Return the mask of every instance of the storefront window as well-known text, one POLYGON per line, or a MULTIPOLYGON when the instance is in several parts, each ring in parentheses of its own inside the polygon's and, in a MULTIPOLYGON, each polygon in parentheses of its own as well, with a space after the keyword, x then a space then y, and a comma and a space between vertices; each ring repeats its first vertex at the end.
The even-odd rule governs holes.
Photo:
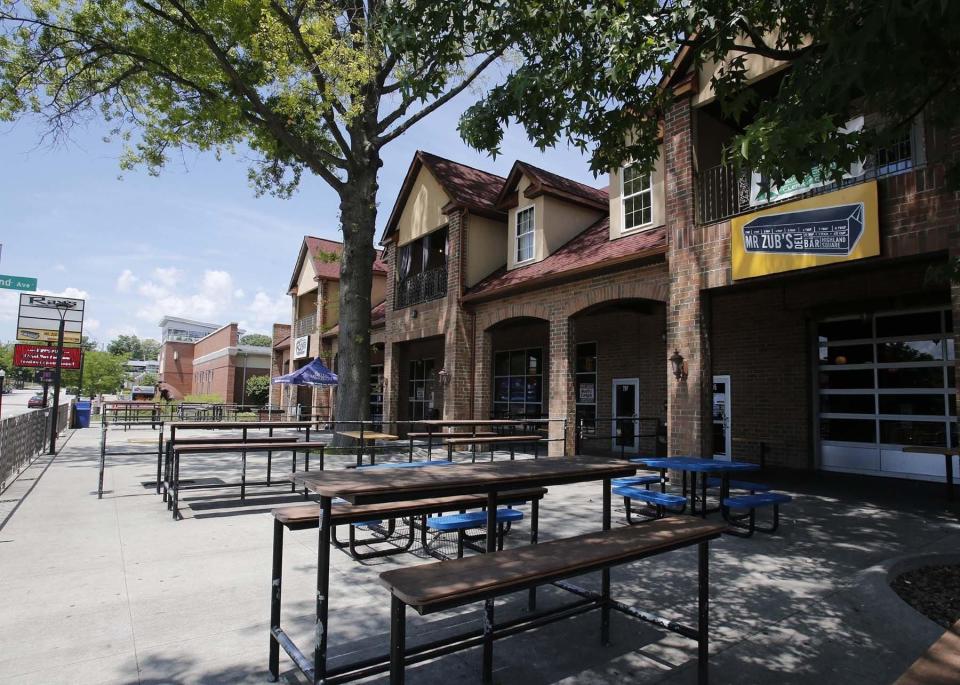
POLYGON ((435 418, 434 394, 435 372, 435 363, 433 359, 412 360, 409 365, 408 390, 408 419, 415 421, 435 418))
MULTIPOLYGON (((856 316, 819 323, 817 328, 820 438, 835 452, 846 443, 862 447, 873 445, 879 450, 911 445, 951 446, 956 444, 953 426, 956 414, 956 399, 952 318, 948 309, 943 308, 856 316)), ((876 460, 877 468, 883 471, 882 460, 876 460)))
POLYGON ((494 356, 494 418, 514 418, 518 417, 537 418, 543 416, 543 354, 541 348, 532 348, 497 352, 494 356))

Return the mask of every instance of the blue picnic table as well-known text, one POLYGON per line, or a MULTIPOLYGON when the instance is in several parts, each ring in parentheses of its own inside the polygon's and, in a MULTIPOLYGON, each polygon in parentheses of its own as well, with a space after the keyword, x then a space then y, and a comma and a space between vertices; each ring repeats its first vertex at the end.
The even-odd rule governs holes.
POLYGON ((673 457, 641 457, 630 459, 630 461, 660 471, 662 477, 668 469, 682 472, 683 476, 682 493, 687 498, 687 474, 690 473, 690 505, 693 516, 699 514, 705 518, 707 514, 720 508, 708 509, 706 495, 709 475, 719 475, 721 479, 721 490, 720 501, 729 494, 729 478, 732 473, 759 470, 759 465, 747 462, 725 461, 715 459, 689 456, 677 456, 673 457), (697 487, 698 473, 700 481, 700 512, 697 511, 697 487))

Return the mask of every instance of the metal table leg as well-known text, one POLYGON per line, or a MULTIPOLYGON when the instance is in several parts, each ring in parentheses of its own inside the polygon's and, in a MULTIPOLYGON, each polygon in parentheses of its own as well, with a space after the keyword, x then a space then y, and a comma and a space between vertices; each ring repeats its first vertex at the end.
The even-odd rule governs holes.
MULTIPOLYGON (((610 642, 610 568, 604 568, 601 572, 601 644, 607 646, 610 642)), ((602 481, 603 493, 602 530, 609 531, 611 526, 611 479, 607 478, 602 481)))
POLYGON ((698 639, 698 652, 697 679, 698 685, 707 685, 708 681, 709 613, 709 542, 703 542, 698 545, 698 639))
POLYGON ((328 625, 330 542, 330 533, 332 506, 332 498, 321 495, 320 501, 318 556, 318 565, 316 591, 316 616, 314 662, 314 684, 318 685, 326 679, 326 658, 328 625))

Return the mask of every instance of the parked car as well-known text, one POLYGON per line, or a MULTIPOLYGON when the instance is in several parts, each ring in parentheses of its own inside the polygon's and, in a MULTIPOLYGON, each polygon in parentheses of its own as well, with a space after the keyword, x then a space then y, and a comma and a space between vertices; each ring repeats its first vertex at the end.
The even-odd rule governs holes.
POLYGON ((27 406, 29 408, 44 408, 45 404, 44 402, 44 398, 42 394, 32 396, 28 401, 27 406))

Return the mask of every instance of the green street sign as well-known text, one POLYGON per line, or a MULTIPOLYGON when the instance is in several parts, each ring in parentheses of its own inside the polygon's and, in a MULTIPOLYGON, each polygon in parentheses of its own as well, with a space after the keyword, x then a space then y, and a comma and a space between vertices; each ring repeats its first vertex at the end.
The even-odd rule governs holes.
POLYGON ((20 277, 0 274, 0 288, 7 289, 31 292, 37 290, 38 278, 20 277))

